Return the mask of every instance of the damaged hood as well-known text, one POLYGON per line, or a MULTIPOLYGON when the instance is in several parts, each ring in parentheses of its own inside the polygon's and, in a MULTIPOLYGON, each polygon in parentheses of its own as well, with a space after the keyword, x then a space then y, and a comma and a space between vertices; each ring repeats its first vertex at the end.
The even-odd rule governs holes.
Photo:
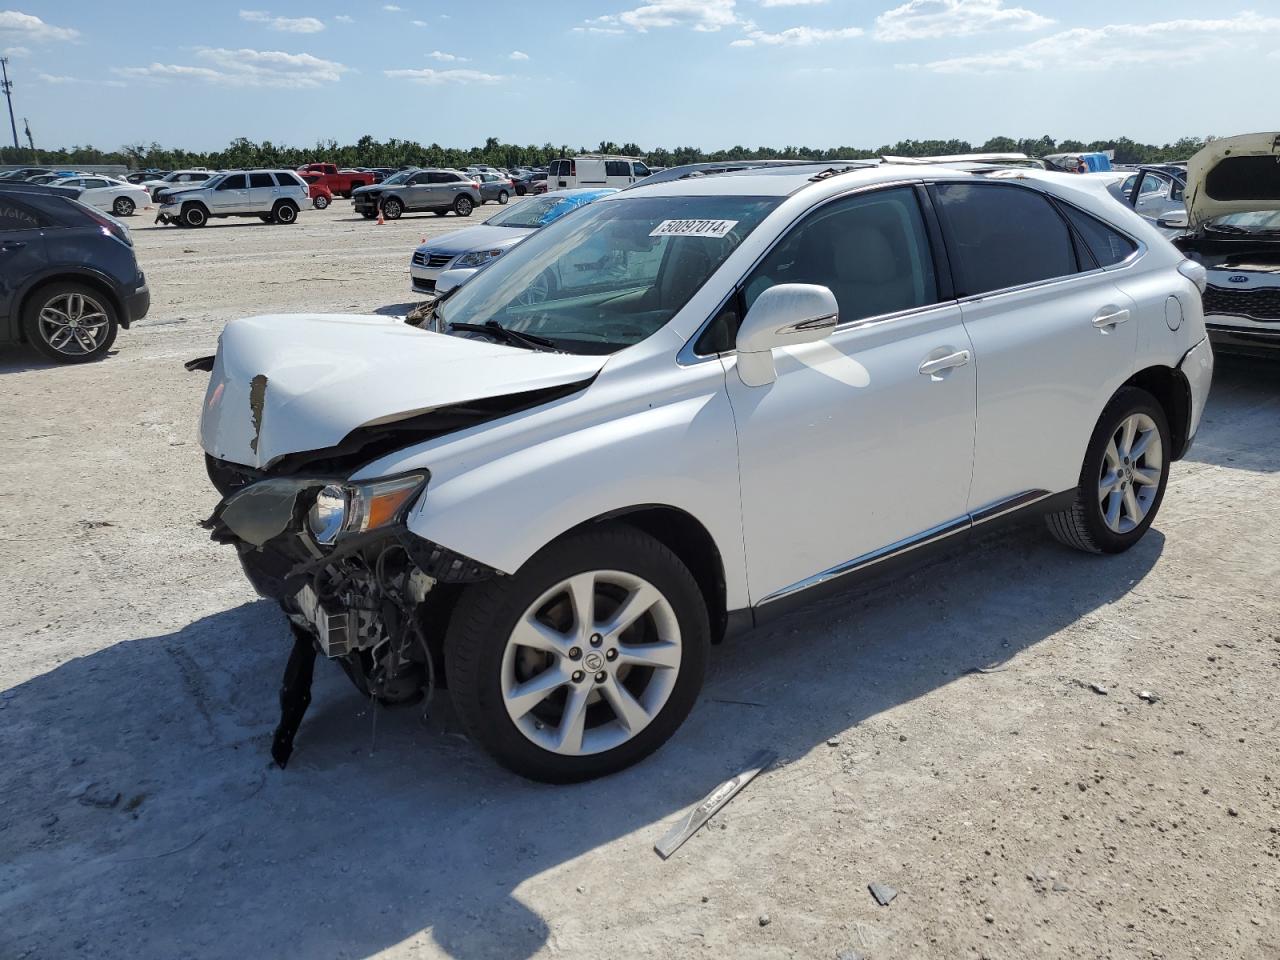
POLYGON ((284 455, 333 447, 358 428, 394 422, 450 406, 589 381, 604 366, 608 356, 584 356, 534 351, 424 331, 395 318, 376 316, 307 314, 259 316, 231 321, 223 331, 204 402, 199 436, 205 452, 217 458, 260 469, 284 455))
POLYGON ((1211 220, 1230 214, 1280 210, 1280 132, 1241 135, 1212 141, 1188 161, 1186 200, 1190 228, 1198 229, 1211 220))

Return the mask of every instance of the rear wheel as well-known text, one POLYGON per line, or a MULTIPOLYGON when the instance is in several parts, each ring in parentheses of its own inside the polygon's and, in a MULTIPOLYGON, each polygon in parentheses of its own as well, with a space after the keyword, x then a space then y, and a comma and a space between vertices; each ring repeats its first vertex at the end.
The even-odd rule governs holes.
POLYGON ((1168 478, 1168 451, 1172 450, 1166 412, 1150 393, 1135 387, 1124 387, 1115 395, 1102 414, 1087 449, 1074 501, 1069 509, 1046 516, 1051 534, 1063 544, 1092 553, 1120 553, 1132 547, 1150 528, 1162 501, 1168 478))
POLYGON ((509 193, 504 190, 499 192, 497 199, 500 205, 506 205, 509 201, 509 193))
POLYGON ((705 602, 689 570, 666 547, 642 532, 621 525, 601 527, 571 536, 544 548, 514 574, 473 586, 459 600, 446 635, 445 654, 450 693, 467 732, 502 764, 524 776, 548 782, 573 782, 601 776, 630 766, 660 747, 686 718, 701 688, 709 651, 709 627, 705 602))
POLYGON ((474 208, 474 203, 470 197, 464 194, 458 197, 454 202, 453 209, 456 215, 462 217, 466 217, 470 216, 474 208))
POLYGON ((23 313, 23 327, 26 338, 36 350, 48 359, 63 363, 78 363, 96 360, 106 353, 118 334, 118 321, 115 309, 108 298, 93 288, 77 282, 70 281, 51 284, 37 291, 26 302, 23 313))
POLYGON ((383 213, 386 219, 395 220, 400 218, 404 210, 402 202, 394 196, 383 201, 382 207, 383 213))
POLYGON ((328 198, 322 195, 319 195, 314 198, 313 203, 314 208, 318 210, 324 210, 328 206, 330 202, 328 198))
POLYGON ((115 199, 112 209, 115 215, 120 217, 129 216, 135 212, 136 204, 131 198, 122 196, 115 199))
POLYGON ((286 225, 294 223, 297 219, 298 211, 297 207, 293 204, 287 201, 281 201, 275 205, 272 211, 272 215, 275 222, 286 225))
POLYGON ((269 224, 274 222, 274 214, 260 214, 259 219, 264 223, 269 224))

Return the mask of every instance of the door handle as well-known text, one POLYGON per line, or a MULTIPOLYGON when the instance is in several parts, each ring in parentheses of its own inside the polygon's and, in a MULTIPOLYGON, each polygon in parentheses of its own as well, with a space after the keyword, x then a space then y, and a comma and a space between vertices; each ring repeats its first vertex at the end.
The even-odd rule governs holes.
POLYGON ((1130 309, 1118 309, 1104 308, 1092 319, 1092 325, 1096 328, 1102 329, 1113 327, 1130 319, 1130 309))
POLYGON ((947 370, 965 365, 970 361, 970 351, 962 350, 943 357, 922 362, 919 367, 919 374, 929 376, 935 376, 947 370))

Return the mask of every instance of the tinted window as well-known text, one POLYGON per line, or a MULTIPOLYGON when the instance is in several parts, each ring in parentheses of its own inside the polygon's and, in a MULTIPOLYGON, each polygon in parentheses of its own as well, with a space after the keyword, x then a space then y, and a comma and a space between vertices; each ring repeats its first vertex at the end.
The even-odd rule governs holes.
POLYGON ((252 173, 250 176, 250 186, 254 188, 273 187, 275 184, 271 175, 267 173, 252 173))
POLYGON ((228 175, 222 182, 217 185, 216 190, 237 190, 246 188, 246 176, 242 174, 228 175))
POLYGON ((207 180, 213 175, 209 173, 194 173, 189 176, 190 181, 201 182, 207 180))
POLYGON ((419 183, 423 182, 436 184, 443 183, 452 182, 454 178, 448 174, 437 172, 432 172, 415 178, 410 182, 419 183))
POLYGON ((828 286, 837 298, 841 323, 936 303, 937 289, 929 243, 915 193, 911 188, 898 188, 849 198, 816 211, 787 235, 755 270, 745 287, 745 306, 747 310, 763 290, 780 283, 810 283, 828 286))
POLYGON ((1047 199, 1031 189, 992 183, 941 183, 935 187, 940 214, 945 226, 960 296, 969 296, 1077 273, 1077 263, 1071 235, 1063 219, 1047 199))
POLYGON ((86 178, 82 181, 82 185, 86 188, 101 188, 109 186, 108 182, 106 180, 99 178, 86 178))
MULTIPOLYGON (((279 185, 283 187, 296 187, 304 184, 297 175, 286 172, 283 172, 274 174, 279 185)), ((306 182, 318 182, 321 177, 314 175, 305 177, 306 182)))
POLYGON ((609 160, 605 162, 606 176, 630 177, 630 166, 627 161, 609 160))
POLYGON ((639 178, 650 176, 650 171, 644 163, 636 161, 633 165, 634 171, 634 175, 639 178))
POLYGON ((1086 246, 1099 266, 1109 266, 1122 262, 1135 252, 1137 247, 1133 241, 1089 215, 1073 207, 1063 204, 1063 211, 1082 237, 1086 246))
POLYGON ((33 210, 24 205, 15 202, 8 196, 0 195, 0 231, 8 231, 32 229, 46 225, 44 219, 33 210))

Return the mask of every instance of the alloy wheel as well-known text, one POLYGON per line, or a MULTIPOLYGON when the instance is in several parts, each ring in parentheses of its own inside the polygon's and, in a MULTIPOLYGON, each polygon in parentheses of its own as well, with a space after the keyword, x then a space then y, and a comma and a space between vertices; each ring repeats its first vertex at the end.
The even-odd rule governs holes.
POLYGON ((1134 413, 1122 420, 1105 449, 1098 487, 1098 497, 1105 523, 1114 533, 1127 534, 1142 524, 1159 492, 1164 462, 1160 432, 1154 420, 1144 413, 1134 413))
POLYGON ((611 750, 631 740, 653 721, 669 699, 679 676, 682 652, 680 627, 673 606, 660 591, 643 578, 622 571, 598 570, 573 575, 548 589, 524 611, 508 639, 501 665, 501 694, 508 715, 522 735, 541 748, 565 756, 583 756, 611 750))
POLYGON ((77 292, 70 292, 56 296, 44 305, 39 312, 39 334, 51 348, 59 353, 73 357, 91 354, 98 349, 109 330, 110 322, 108 315, 102 304, 90 296, 77 292))

